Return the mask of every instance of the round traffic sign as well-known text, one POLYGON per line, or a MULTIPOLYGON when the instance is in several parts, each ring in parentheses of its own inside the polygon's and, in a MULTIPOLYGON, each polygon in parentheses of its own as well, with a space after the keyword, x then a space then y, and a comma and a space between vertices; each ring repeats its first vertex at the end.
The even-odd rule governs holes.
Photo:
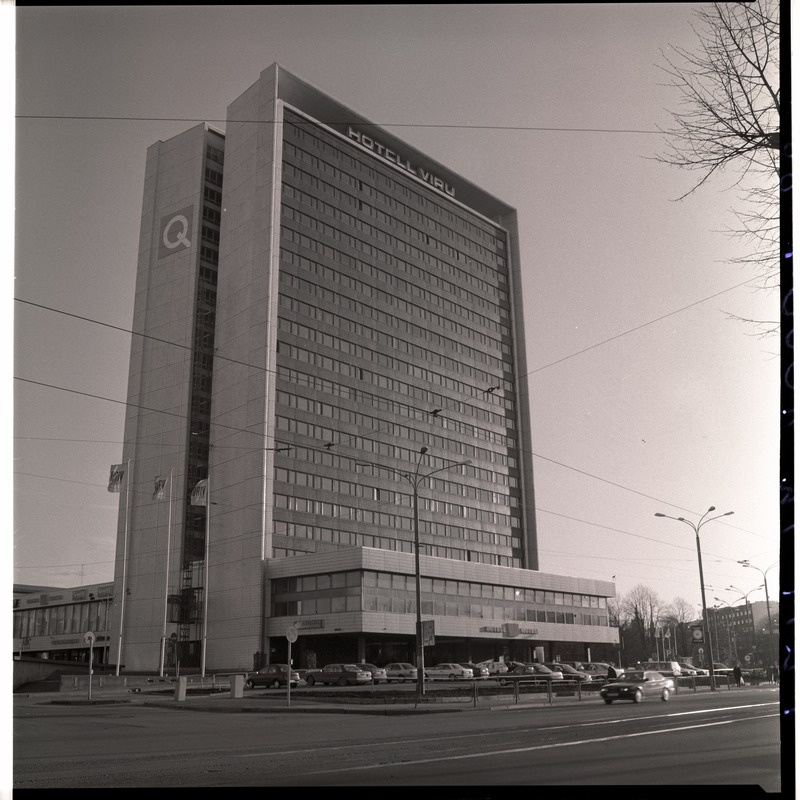
POLYGON ((292 643, 296 641, 298 637, 298 633, 296 627, 290 626, 286 631, 286 637, 289 642, 292 643))
POLYGON ((178 638, 177 633, 173 632, 169 637, 172 642, 178 641, 177 640, 178 638))
POLYGON ((83 640, 87 645, 91 645, 95 640, 95 634, 91 631, 87 631, 84 635, 83 640))

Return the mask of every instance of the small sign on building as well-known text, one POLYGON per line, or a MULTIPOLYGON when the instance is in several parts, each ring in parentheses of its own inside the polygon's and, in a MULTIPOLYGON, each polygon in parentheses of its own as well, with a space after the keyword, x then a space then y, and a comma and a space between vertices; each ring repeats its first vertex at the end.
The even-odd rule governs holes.
POLYGON ((421 631, 422 647, 435 646, 435 624, 434 620, 423 620, 421 623, 421 631))

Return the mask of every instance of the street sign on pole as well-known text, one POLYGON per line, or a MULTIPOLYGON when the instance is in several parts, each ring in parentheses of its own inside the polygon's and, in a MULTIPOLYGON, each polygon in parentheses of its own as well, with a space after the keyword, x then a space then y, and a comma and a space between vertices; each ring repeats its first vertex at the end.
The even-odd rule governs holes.
POLYGON ((286 677, 287 683, 287 707, 290 707, 291 687, 292 668, 291 647, 292 643, 298 640, 298 632, 296 626, 289 626, 286 631, 287 647, 287 673, 286 677))
POLYGON ((92 665, 93 659, 93 647, 95 640, 95 634, 91 631, 87 631, 83 638, 84 642, 89 646, 89 668, 88 691, 88 699, 92 700, 92 677, 93 669, 92 665))

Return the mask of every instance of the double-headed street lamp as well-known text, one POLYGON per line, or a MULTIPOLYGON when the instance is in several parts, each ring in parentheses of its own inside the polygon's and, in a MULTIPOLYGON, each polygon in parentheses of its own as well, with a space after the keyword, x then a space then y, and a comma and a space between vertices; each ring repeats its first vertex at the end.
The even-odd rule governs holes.
MULTIPOLYGON (((733 630, 733 645, 731 645, 732 614, 729 612, 726 621, 726 630, 728 641, 728 647, 729 655, 732 655, 737 664, 739 660, 738 653, 738 648, 736 640, 736 632, 734 627, 733 630)), ((714 600, 724 604, 729 608, 732 613, 733 607, 734 608, 732 604, 721 598, 715 596, 714 600)))
POLYGON ((708 514, 716 510, 712 505, 696 524, 682 517, 673 517, 656 511, 655 516, 679 521, 691 527, 695 533, 702 601, 705 633, 708 644, 710 670, 709 668, 710 688, 713 692, 716 688, 714 672, 714 658, 708 619, 708 614, 706 602, 699 531, 702 526, 706 523, 724 516, 733 515, 733 510, 707 519, 708 514))
POLYGON ((424 446, 420 449, 417 459, 414 472, 406 472, 382 465, 360 461, 356 464, 373 466, 390 471, 408 481, 412 488, 413 494, 413 521, 415 552, 416 625, 417 698, 418 702, 424 694, 424 651, 422 633, 421 604, 421 584, 419 530, 418 495, 419 486, 426 480, 435 474, 462 466, 470 465, 472 461, 468 460, 451 464, 420 474, 419 470, 423 456, 427 453, 428 448, 424 446))
POLYGON ((744 559, 737 562, 742 566, 755 569, 761 573, 764 582, 763 586, 765 591, 765 597, 766 599, 769 631, 770 660, 773 664, 777 664, 777 653, 773 641, 773 633, 772 622, 766 576, 769 571, 778 565, 779 561, 773 564, 765 570, 762 570, 749 563, 749 559, 744 559))
POLYGON ((745 599, 746 611, 749 618, 751 633, 751 651, 754 658, 755 652, 755 625, 752 610, 748 598, 750 593, 759 589, 764 588, 764 586, 760 585, 747 592, 731 585, 731 586, 726 587, 726 591, 733 591, 738 592, 740 596, 736 599, 745 599))

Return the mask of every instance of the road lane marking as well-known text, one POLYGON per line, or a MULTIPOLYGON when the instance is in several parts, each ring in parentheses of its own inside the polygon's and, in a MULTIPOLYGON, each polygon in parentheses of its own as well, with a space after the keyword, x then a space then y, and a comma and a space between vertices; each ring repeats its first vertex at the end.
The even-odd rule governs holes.
MULTIPOLYGON (((744 722, 756 719, 768 719, 772 714, 764 714, 759 716, 740 719, 701 723, 677 728, 665 728, 660 731, 649 731, 645 733, 622 734, 598 739, 585 739, 574 742, 565 742, 549 745, 538 745, 520 750, 499 750, 479 755, 489 755, 522 752, 529 750, 542 750, 551 747, 564 747, 578 744, 611 741, 629 736, 642 736, 652 733, 668 733, 672 731, 680 731, 717 725, 725 725, 732 722, 744 722)), ((411 741, 425 745, 437 742, 449 742, 458 739, 486 738, 486 731, 430 737, 425 739, 395 739, 387 741, 361 743, 358 747, 389 747, 396 744, 407 744, 411 741)), ((238 753, 237 758, 263 758, 273 756, 303 755, 307 753, 327 753, 339 750, 351 750, 353 745, 332 745, 334 746, 308 747, 303 749, 262 751, 257 753, 238 753)), ((601 720, 594 722, 583 722, 577 725, 556 725, 540 728, 515 729, 515 733, 535 733, 591 727, 627 722, 636 722, 653 718, 632 717, 627 719, 601 720)), ((681 717, 690 714, 705 713, 701 711, 691 711, 664 715, 668 717, 681 717)), ((776 703, 760 703, 752 708, 768 705, 779 705, 776 703)), ((442 758, 465 758, 469 756, 446 756, 442 758)), ((742 706, 732 706, 730 710, 734 710, 742 706)), ((708 709, 707 712, 723 709, 708 709)), ((358 769, 369 769, 372 767, 361 767, 358 769)))
POLYGON ((376 764, 312 771, 303 770, 305 776, 311 775, 330 774, 341 772, 351 772, 404 766, 409 766, 443 762, 539 751, 567 747, 585 745, 666 733, 735 724, 739 722, 750 722, 756 719, 771 719, 774 715, 763 715, 758 717, 748 717, 747 719, 712 722, 667 729, 617 735, 570 742, 554 743, 517 748, 509 748, 495 751, 444 756, 412 760, 388 761, 376 764))
MULTIPOLYGON (((617 719, 604 719, 591 722, 531 728, 515 729, 515 733, 531 733, 603 726, 641 721, 653 717, 630 717, 617 719)), ((237 757, 244 758, 261 757, 279 755, 298 755, 313 752, 344 750, 349 749, 347 745, 338 746, 318 747, 288 750, 263 751, 256 753, 240 753, 237 757)), ((737 710, 741 708, 757 708, 780 705, 776 702, 770 702, 741 706, 736 706, 719 709, 710 709, 664 714, 661 718, 677 717, 713 713, 719 711, 726 711, 737 710)), ((482 738, 486 736, 486 731, 479 731, 474 733, 464 734, 451 734, 415 740, 425 744, 459 739, 482 738)), ((393 740, 360 744, 364 747, 385 747, 397 744, 407 743, 409 739, 397 739, 393 740)))

